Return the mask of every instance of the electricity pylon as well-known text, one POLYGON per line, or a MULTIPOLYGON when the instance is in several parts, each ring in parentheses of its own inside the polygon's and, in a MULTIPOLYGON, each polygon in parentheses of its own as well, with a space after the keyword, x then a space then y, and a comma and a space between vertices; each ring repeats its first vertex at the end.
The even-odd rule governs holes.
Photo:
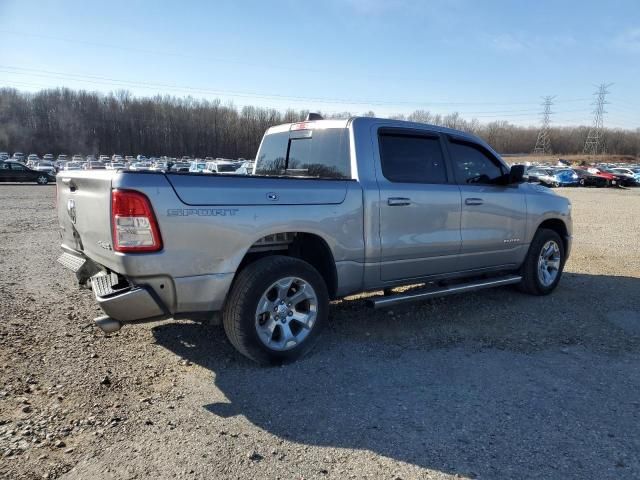
POLYGON ((555 96, 547 96, 543 98, 543 103, 541 104, 543 107, 541 128, 540 128, 535 146, 533 152, 535 154, 544 155, 551 154, 551 144, 549 132, 550 121, 551 109, 555 96))
POLYGON ((610 102, 606 102, 606 95, 609 93, 608 88, 613 84, 604 84, 604 83, 599 86, 598 90, 593 94, 597 96, 593 104, 595 107, 594 112, 594 122, 588 133, 584 146, 583 153, 594 156, 604 152, 604 128, 603 119, 605 111, 604 106, 610 102))

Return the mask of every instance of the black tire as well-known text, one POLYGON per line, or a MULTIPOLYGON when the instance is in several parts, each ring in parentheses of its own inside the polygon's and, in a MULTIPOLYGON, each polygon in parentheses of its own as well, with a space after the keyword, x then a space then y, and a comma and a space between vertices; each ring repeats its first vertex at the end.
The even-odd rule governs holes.
POLYGON ((36 183, 40 185, 47 185, 49 182, 49 177, 45 175, 39 175, 36 179, 36 183))
POLYGON ((585 179, 583 178, 582 177, 579 181, 579 185, 583 187, 585 186, 585 179))
POLYGON ((519 290, 528 294, 541 296, 551 293, 557 286, 561 278, 566 259, 565 258, 564 246, 561 238, 555 231, 548 229, 540 228, 535 234, 524 262, 521 268, 522 281, 517 285, 519 290), (557 244, 560 254, 560 265, 555 279, 550 285, 545 285, 540 278, 538 270, 538 262, 543 248, 548 241, 553 241, 557 244))
POLYGON ((329 300, 326 283, 316 269, 306 262, 295 258, 283 256, 268 256, 251 263, 238 274, 228 296, 223 313, 223 325, 228 339, 241 354, 261 364, 280 364, 294 361, 309 352, 316 342, 320 333, 328 319, 329 300), (304 339, 294 347, 283 351, 268 348, 259 337, 256 325, 256 309, 263 294, 274 282, 287 277, 297 277, 309 284, 315 292, 318 301, 316 318, 311 330, 304 339))

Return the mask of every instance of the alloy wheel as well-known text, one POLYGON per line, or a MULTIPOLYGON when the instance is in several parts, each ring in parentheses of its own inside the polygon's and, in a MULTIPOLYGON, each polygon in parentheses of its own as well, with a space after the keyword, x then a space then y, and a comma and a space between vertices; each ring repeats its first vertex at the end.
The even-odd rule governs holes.
POLYGON ((538 278, 541 284, 545 287, 552 285, 558 276, 560 270, 561 258, 560 248, 554 240, 549 240, 544 245, 541 250, 538 261, 538 278))
POLYGON ((261 341, 267 348, 277 351, 283 351, 291 349, 303 342, 312 330, 317 316, 318 308, 318 297, 312 286, 303 279, 296 277, 285 277, 275 282, 265 290, 258 303, 255 316, 255 328, 261 341))

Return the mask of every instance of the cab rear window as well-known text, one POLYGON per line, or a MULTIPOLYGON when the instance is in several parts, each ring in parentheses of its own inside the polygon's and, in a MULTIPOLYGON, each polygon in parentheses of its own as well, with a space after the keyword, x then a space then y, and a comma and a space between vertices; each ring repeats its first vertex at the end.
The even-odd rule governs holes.
POLYGON ((256 175, 277 176, 291 176, 336 179, 351 179, 349 152, 349 145, 348 130, 343 128, 328 128, 326 129, 303 130, 270 134, 265 136, 257 156, 256 175))

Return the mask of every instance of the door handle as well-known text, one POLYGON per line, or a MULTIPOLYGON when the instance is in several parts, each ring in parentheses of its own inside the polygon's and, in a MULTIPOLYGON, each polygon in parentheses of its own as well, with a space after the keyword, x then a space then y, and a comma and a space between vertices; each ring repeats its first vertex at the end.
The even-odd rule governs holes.
POLYGON ((465 204, 468 205, 481 205, 483 204, 483 200, 480 198, 469 198, 465 199, 465 204))
POLYGON ((389 198, 388 198, 387 202, 389 206, 406 206, 411 204, 411 202, 410 198, 400 197, 391 197, 389 198))

